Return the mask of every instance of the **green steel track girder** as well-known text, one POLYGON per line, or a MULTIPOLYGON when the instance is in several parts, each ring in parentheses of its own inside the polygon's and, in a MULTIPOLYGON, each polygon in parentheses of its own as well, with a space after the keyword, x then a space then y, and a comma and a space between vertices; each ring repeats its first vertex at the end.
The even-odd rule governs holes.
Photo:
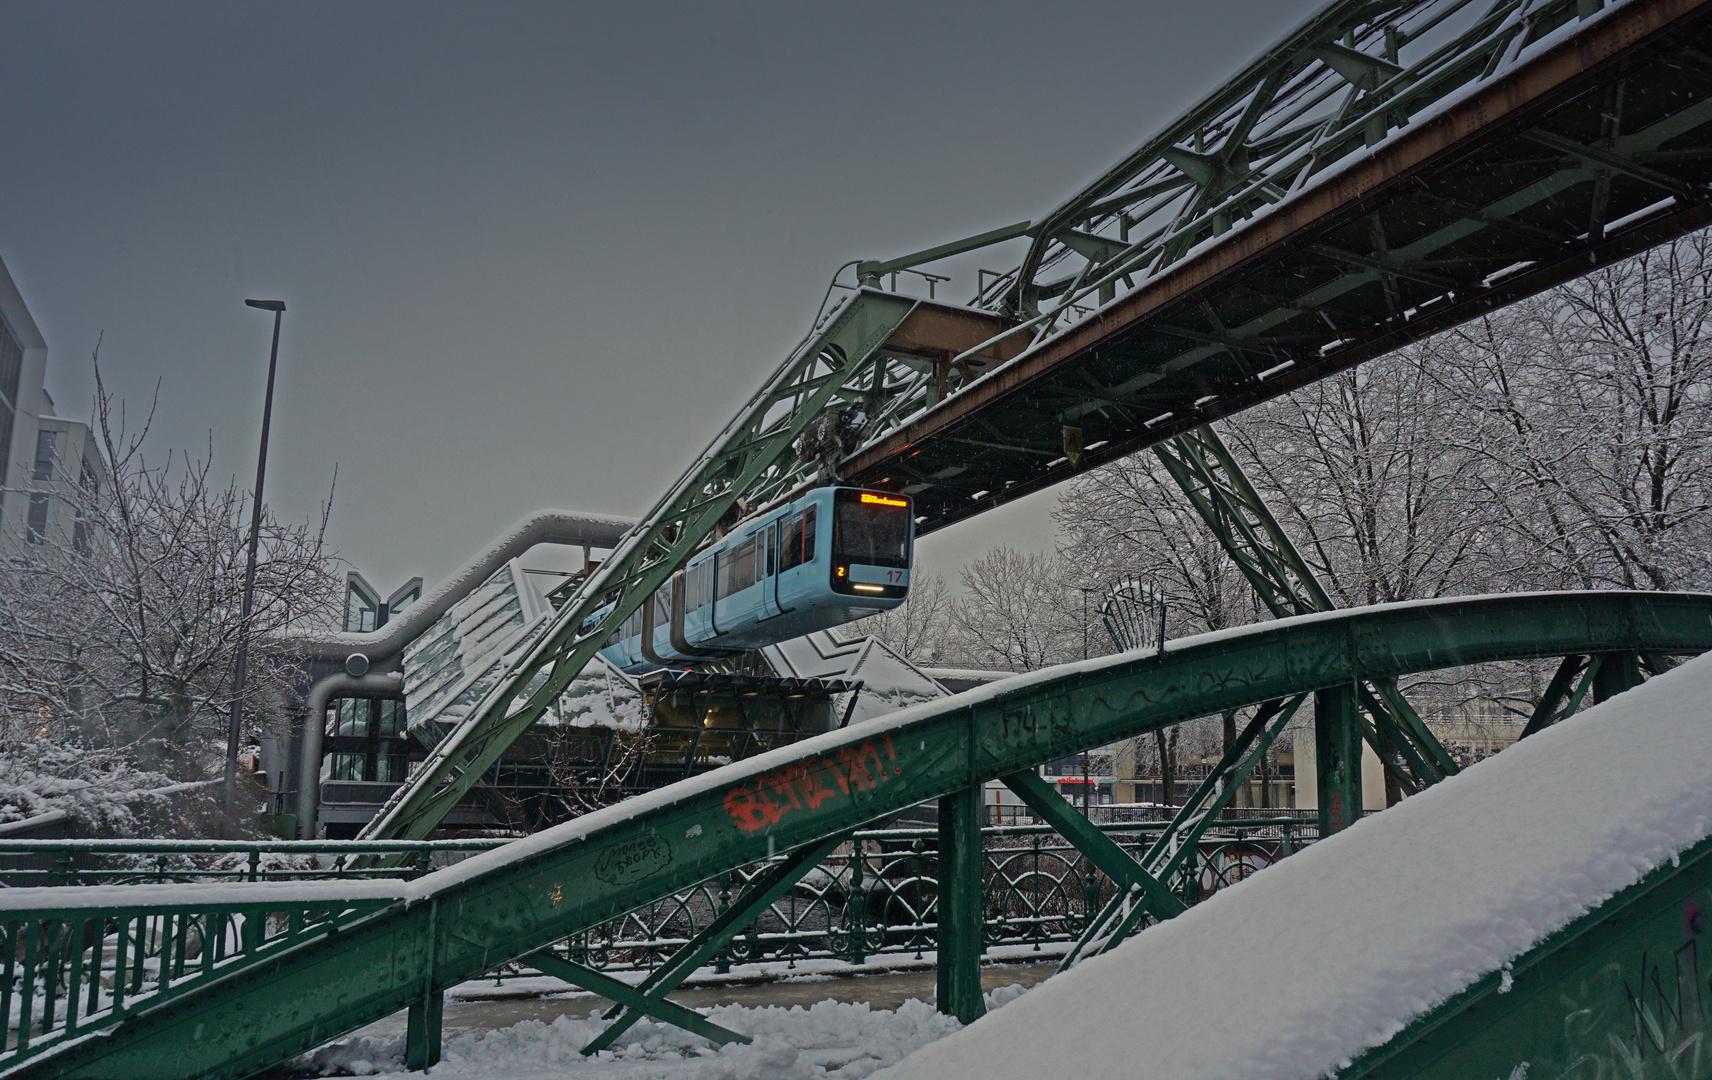
POLYGON ((1708 972, 1699 965, 1699 938, 1706 932, 1702 913, 1712 907, 1712 841, 1702 841, 1556 932, 1505 966, 1420 1016, 1381 1045, 1337 1070, 1342 1080, 1463 1080, 1470 1077, 1617 1077, 1666 1080, 1706 1077, 1711 1065, 1703 1047, 1712 1034, 1712 1015, 1706 1007, 1708 972))
POLYGON ((1209 424, 1155 445, 1152 450, 1275 618, 1335 609, 1331 599, 1226 446, 1209 424))
POLYGON ((536 641, 458 727, 444 738, 361 832, 361 839, 419 839, 428 835, 489 767, 547 710, 602 646, 607 637, 684 563, 738 503, 757 508, 802 482, 819 465, 799 459, 793 447, 806 428, 828 409, 869 400, 885 366, 871 359, 917 305, 909 299, 864 289, 853 294, 817 321, 816 327, 683 476, 556 613, 536 641), (583 632, 583 623, 614 596, 616 606, 597 626, 583 632))
POLYGON ((12 1065, 0 1058, 0 1077, 246 1077, 486 971, 733 869, 833 838, 907 808, 1074 753, 1198 717, 1374 679, 1483 662, 1628 651, 1687 656, 1712 648, 1712 595, 1613 592, 1533 594, 1434 601, 1299 617, 1174 643, 1161 654, 1141 653, 1016 678, 985 695, 946 699, 882 720, 835 731, 602 810, 412 882, 410 901, 343 922, 334 930, 214 978, 194 990, 12 1065))
POLYGON ((975 304, 1019 321, 1009 334, 1027 348, 1009 363, 954 384, 946 398, 920 414, 895 413, 844 466, 853 480, 910 492, 926 532, 1013 500, 1689 231, 1712 218, 1712 68, 1697 59, 1712 49, 1712 18, 1699 0, 1635 0, 1598 6, 1575 0, 1362 2, 1331 3, 1283 42, 1076 196, 1028 227, 1029 251, 1013 270, 983 286, 975 304), (1018 444, 1009 450, 950 441, 973 436, 976 422, 995 424, 1018 444), (1064 428, 1078 430, 1084 450, 1049 458, 1032 451, 1057 444, 1064 428))
POLYGON ((992 507, 1673 236, 1711 218, 1712 80, 1695 50, 1712 47, 1712 28, 1698 0, 1628 0, 1603 17, 1581 0, 1501 0, 1482 10, 1471 0, 1339 0, 1047 218, 857 269, 859 284, 816 318, 814 331, 552 622, 543 635, 366 828, 364 837, 421 837, 556 698, 612 629, 685 560, 732 507, 759 508, 825 474, 791 452, 798 435, 830 408, 862 409, 867 445, 837 468, 845 479, 914 495, 922 533, 992 507), (892 336, 918 303, 871 286, 936 259, 1028 236, 1029 255, 967 308, 931 305, 940 331, 892 336), (1617 131, 1606 119, 1608 89, 1629 86, 1617 131), (615 610, 586 636, 580 624, 612 595, 615 610), (1085 449, 1051 457, 1070 427, 1085 449), (1561 42, 1541 37, 1583 19, 1561 42), (1663 176, 1681 188, 1661 201, 1663 176))

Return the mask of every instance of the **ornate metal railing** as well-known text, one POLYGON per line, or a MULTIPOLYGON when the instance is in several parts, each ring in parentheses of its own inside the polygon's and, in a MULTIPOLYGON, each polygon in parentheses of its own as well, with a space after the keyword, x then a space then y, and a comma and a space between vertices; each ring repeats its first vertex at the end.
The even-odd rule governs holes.
MULTIPOLYGON (((913 954, 922 959, 935 948, 938 918, 937 831, 899 829, 860 832, 771 906, 715 958, 716 969, 723 972, 735 965, 834 959, 858 965, 877 955, 913 954)), ((1008 826, 984 829, 984 944, 987 950, 1014 946, 1019 951, 1053 954, 1074 943, 1113 894, 1115 886, 1070 843, 1045 826, 1008 826)), ((768 867, 759 863, 600 926, 567 942, 568 959, 598 969, 651 969, 692 938, 768 867)), ((1219 823, 1197 846, 1195 871, 1184 875, 1187 902, 1193 903, 1318 839, 1316 823, 1291 817, 1235 819, 1219 823)), ((1166 825, 1162 822, 1102 824, 1098 826, 1138 859, 1166 825)))
POLYGON ((236 968, 277 953, 325 932, 327 922, 344 921, 398 902, 399 886, 386 880, 327 883, 226 883, 188 889, 181 885, 142 885, 127 889, 54 890, 47 897, 39 890, 0 890, 0 1065, 5 1065, 193 989, 236 968))
MULTIPOLYGON (((1 1013, 7 1017, 11 1052, 49 1035, 72 1033, 90 1015, 139 1006, 144 997, 180 989, 232 963, 313 933, 324 920, 363 913, 386 903, 386 893, 335 900, 342 882, 361 892, 503 844, 502 840, 367 842, 64 840, 0 842, 0 875, 15 885, 143 885, 137 892, 100 890, 101 903, 76 912, 0 910, 1 1013), (347 864, 358 854, 401 854, 403 866, 352 868, 347 864), (234 903, 227 885, 278 886, 278 898, 248 897, 234 903), (175 907, 160 907, 158 884, 208 886, 174 892, 175 907), (319 890, 312 898, 293 894, 293 882, 319 890)), ((861 831, 771 906, 714 959, 717 971, 736 965, 830 959, 860 964, 877 955, 929 954, 937 934, 937 831, 930 829, 861 831)), ((990 827, 984 831, 985 945, 1051 954, 1075 941, 1113 892, 1113 884, 1067 841, 1043 825, 990 827)), ((769 864, 756 864, 611 921, 564 944, 568 957, 599 970, 651 969, 706 926, 769 864)), ((1198 872, 1184 875, 1191 903, 1317 839, 1317 826, 1288 810, 1278 816, 1234 818, 1218 823, 1197 847, 1198 872)), ((1137 858, 1167 824, 1163 821, 1121 821, 1098 826, 1137 858)))

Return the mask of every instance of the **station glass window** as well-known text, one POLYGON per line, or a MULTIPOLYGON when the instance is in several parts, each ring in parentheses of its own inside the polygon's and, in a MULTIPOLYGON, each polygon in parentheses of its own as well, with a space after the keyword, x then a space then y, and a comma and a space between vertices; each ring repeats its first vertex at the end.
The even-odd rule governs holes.
POLYGON ((378 738, 395 738, 404 736, 406 726, 404 702, 392 699, 387 699, 379 701, 379 719, 378 738))
POLYGON ((360 753, 341 752, 330 754, 328 758, 329 765, 328 774, 329 778, 336 780, 363 781, 364 777, 364 755, 360 753))
POLYGON ((368 737, 370 706, 369 700, 347 698, 338 700, 333 733, 337 736, 354 737, 368 737))

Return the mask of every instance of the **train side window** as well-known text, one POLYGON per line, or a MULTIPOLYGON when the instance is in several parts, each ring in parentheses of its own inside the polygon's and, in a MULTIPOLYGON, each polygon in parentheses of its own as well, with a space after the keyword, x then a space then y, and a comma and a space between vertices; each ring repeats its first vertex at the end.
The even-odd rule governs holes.
POLYGON ((671 618, 671 604, 669 590, 669 586, 663 586, 653 594, 654 614, 653 619, 655 628, 669 626, 671 618))
POLYGON ((812 563, 815 558, 816 507, 810 506, 803 512, 802 545, 802 563, 812 563))
POLYGON ((779 567, 781 572, 798 566, 804 561, 802 549, 803 523, 803 514, 793 516, 781 525, 780 559, 779 567))
POLYGON ((733 562, 731 592, 738 592, 754 584, 756 580, 757 545, 755 538, 751 538, 736 547, 733 551, 733 562))
POLYGON ((766 550, 765 567, 765 576, 770 577, 775 574, 776 559, 777 531, 776 527, 770 525, 764 532, 766 550))

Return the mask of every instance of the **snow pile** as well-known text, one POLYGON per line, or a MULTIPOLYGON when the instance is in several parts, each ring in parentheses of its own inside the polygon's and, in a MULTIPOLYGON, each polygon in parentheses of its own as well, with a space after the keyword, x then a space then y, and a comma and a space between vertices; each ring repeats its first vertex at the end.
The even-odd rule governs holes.
POLYGON ((1503 966, 1548 935, 1712 832, 1712 727, 1704 720, 1712 683, 1711 653, 1504 751, 1455 777, 1308 849, 1037 989, 1004 1013, 921 1051, 885 1075, 892 1080, 923 1077, 1158 1077, 1309 1080, 1388 1040, 1408 1021, 1503 966), (1231 998, 1234 974, 1242 986, 1268 989, 1231 998))
MULTIPOLYGON (((622 1077, 632 1080, 860 1080, 961 1027, 957 1021, 912 998, 894 1011, 827 999, 807 1008, 720 1006, 699 1011, 715 1023, 753 1037, 754 1043, 713 1048, 706 1040, 675 1027, 642 1019, 612 1049, 584 1059, 579 1050, 607 1026, 596 1012, 583 1019, 560 1015, 550 1023, 532 1019, 498 1031, 460 1033, 446 1037, 441 1063, 430 1074, 434 1079, 622 1077)), ((325 1075, 401 1075, 403 1056, 402 1038, 358 1037, 323 1049, 296 1063, 305 1071, 325 1075)), ((1010 985, 986 995, 992 1010, 1024 994, 1023 987, 1010 985)))

